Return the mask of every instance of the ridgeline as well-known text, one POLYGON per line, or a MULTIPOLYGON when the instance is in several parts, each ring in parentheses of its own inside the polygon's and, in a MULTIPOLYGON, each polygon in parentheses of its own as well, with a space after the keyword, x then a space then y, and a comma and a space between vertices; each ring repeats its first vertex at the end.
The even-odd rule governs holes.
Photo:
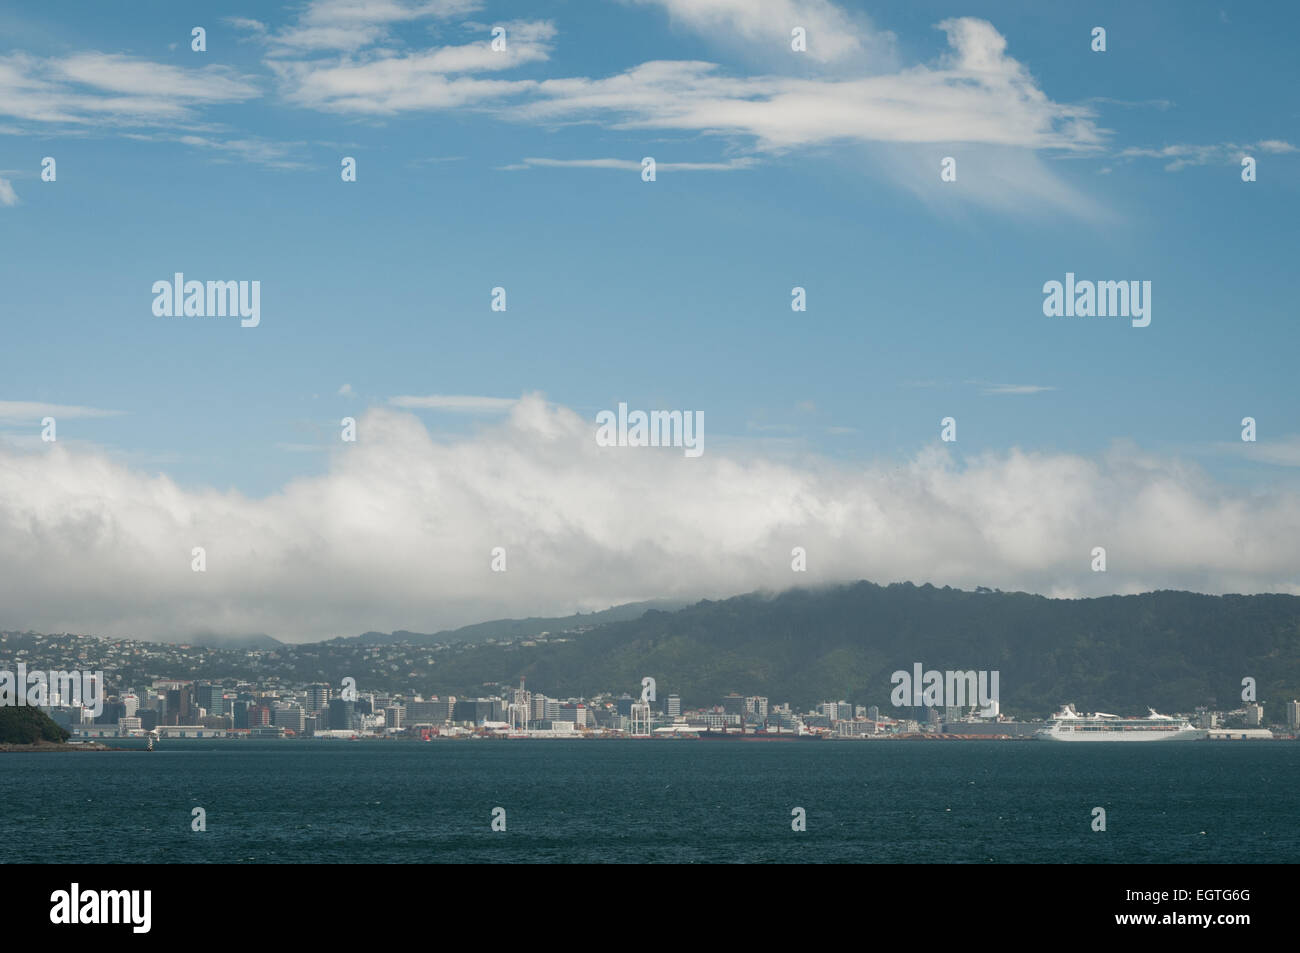
POLYGON ((921 663, 929 670, 999 670, 1002 709, 1024 715, 1048 715, 1066 701, 1090 710, 1145 714, 1145 708, 1188 711, 1199 705, 1229 709, 1241 707, 1242 679, 1255 678, 1257 697, 1279 718, 1281 704, 1300 695, 1300 597, 1285 595, 1215 596, 1173 591, 1073 600, 987 590, 967 591, 906 583, 882 586, 863 582, 831 588, 745 595, 721 601, 704 601, 675 612, 649 611, 637 619, 603 625, 566 643, 524 650, 485 645, 436 666, 435 690, 472 691, 484 683, 527 676, 529 686, 553 696, 583 695, 603 690, 639 691, 642 675, 655 676, 659 694, 678 693, 686 707, 714 703, 730 691, 808 706, 822 700, 842 700, 890 709, 891 673, 921 663))

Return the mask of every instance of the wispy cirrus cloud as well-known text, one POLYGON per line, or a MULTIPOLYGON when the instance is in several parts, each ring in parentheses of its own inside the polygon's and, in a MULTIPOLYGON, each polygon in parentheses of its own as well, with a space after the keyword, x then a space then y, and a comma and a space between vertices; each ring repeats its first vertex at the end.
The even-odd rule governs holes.
MULTIPOLYGON (((311 0, 289 22, 276 26, 244 16, 226 20, 266 48, 263 61, 284 106, 372 119, 450 110, 472 110, 508 121, 548 127, 595 124, 616 132, 674 134, 722 141, 724 159, 661 164, 665 171, 730 171, 747 168, 762 156, 820 149, 833 144, 873 148, 862 167, 894 180, 939 210, 967 201, 1001 209, 1053 207, 1081 217, 1096 217, 1098 210, 1038 157, 1043 150, 1079 156, 1103 151, 1110 133, 1098 125, 1093 105, 1055 102, 1010 52, 1006 39, 990 22, 969 16, 938 22, 948 46, 934 61, 900 65, 892 34, 875 29, 866 17, 826 0, 638 0, 627 5, 629 14, 656 5, 675 23, 722 47, 729 38, 782 53, 762 59, 757 73, 701 59, 646 61, 607 75, 536 78, 519 70, 549 60, 558 29, 548 20, 508 20, 506 49, 493 50, 487 24, 456 23, 464 41, 414 46, 408 26, 423 20, 437 26, 480 7, 474 0, 311 0), (929 152, 968 144, 984 147, 963 157, 968 176, 936 196, 929 152), (797 26, 808 30, 808 53, 791 53, 788 33, 797 26)), ((222 137, 193 127, 200 106, 254 99, 262 81, 214 64, 191 70, 115 54, 90 52, 41 61, 18 53, 0 59, 0 113, 52 123, 185 124, 186 145, 282 169, 301 166, 284 147, 247 134, 222 137)), ((567 165, 630 170, 635 159, 546 159, 530 157, 505 169, 567 165)))
POLYGON ((1006 55, 1006 39, 987 21, 963 17, 938 24, 948 36, 949 50, 936 67, 920 65, 893 74, 852 79, 773 76, 737 77, 724 73, 717 64, 700 61, 660 61, 645 63, 608 78, 553 78, 539 83, 538 97, 511 110, 519 118, 547 121, 603 117, 613 128, 675 130, 750 138, 759 150, 778 151, 838 141, 885 143, 937 143, 970 142, 1033 149, 1099 150, 1107 134, 1096 126, 1091 107, 1057 104, 1046 97, 1020 63, 1006 55))
POLYGON ((176 138, 178 143, 215 153, 219 160, 240 159, 269 167, 290 170, 306 168, 309 164, 294 157, 295 150, 301 147, 301 143, 280 142, 259 138, 227 138, 193 135, 183 135, 176 138))
POLYGON ((124 126, 194 121, 197 106, 243 102, 262 95, 256 80, 221 64, 184 68, 125 55, 90 51, 67 56, 43 58, 20 52, 0 56, 0 114, 31 123, 85 126, 107 125, 124 126))
POLYGON ((955 388, 961 386, 978 388, 981 394, 990 395, 1029 395, 1057 390, 1055 386, 1030 384, 999 384, 978 380, 968 380, 961 382, 930 380, 905 382, 902 386, 913 388, 955 388))
POLYGON ((283 170, 299 170, 309 167, 309 163, 297 157, 305 143, 276 141, 256 137, 236 138, 224 138, 219 135, 180 134, 158 131, 143 132, 125 132, 121 134, 123 138, 149 142, 175 143, 199 150, 209 152, 213 162, 226 162, 241 160, 271 168, 283 170))
MULTIPOLYGON (((605 77, 563 77, 540 80, 491 80, 468 74, 504 70, 548 58, 555 27, 546 21, 513 22, 507 52, 492 52, 487 37, 475 43, 402 52, 385 49, 347 56, 342 60, 273 56, 267 63, 279 76, 285 98, 298 105, 334 112, 385 115, 477 105, 516 120, 557 124, 598 121, 614 129, 666 130, 745 138, 763 151, 779 151, 837 141, 904 143, 972 142, 1028 149, 1100 150, 1106 138, 1089 106, 1056 103, 1046 96, 1023 65, 1007 54, 1005 38, 987 21, 965 17, 940 22, 950 47, 935 65, 920 64, 890 73, 844 76, 733 75, 712 62, 696 60, 653 60, 605 77)), ((686 6, 673 8, 694 23, 753 18, 736 4, 716 3, 694 16, 686 6)))
POLYGON ((1193 166, 1237 164, 1244 156, 1259 153, 1278 155, 1300 151, 1296 146, 1283 140, 1267 139, 1247 144, 1224 143, 1200 145, 1194 144, 1176 144, 1157 148, 1145 147, 1130 147, 1121 150, 1118 154, 1121 158, 1153 158, 1170 160, 1164 167, 1166 171, 1176 171, 1193 166))
POLYGON ((988 395, 1024 395, 1041 393, 1055 390, 1055 387, 1042 385, 981 385, 981 393, 988 395))
POLYGON ((548 59, 555 28, 550 22, 511 22, 507 49, 500 52, 492 50, 487 34, 478 42, 399 53, 388 50, 363 52, 341 59, 306 59, 270 58, 266 63, 279 79, 283 98, 296 105, 323 111, 379 116, 504 102, 537 88, 534 80, 483 79, 472 74, 501 72, 548 59))
POLYGON ((292 22, 281 29, 271 30, 261 21, 245 18, 229 18, 228 22, 283 51, 353 51, 391 39, 391 28, 399 24, 425 19, 444 19, 463 15, 481 8, 477 0, 325 0, 310 0, 292 22))
MULTIPOLYGON (((502 167, 507 170, 521 170, 531 168, 593 168, 626 171, 642 171, 642 163, 638 160, 611 158, 559 159, 527 157, 519 163, 502 167)), ((656 171, 732 171, 751 168, 759 161, 752 157, 742 157, 723 162, 656 162, 656 171)))

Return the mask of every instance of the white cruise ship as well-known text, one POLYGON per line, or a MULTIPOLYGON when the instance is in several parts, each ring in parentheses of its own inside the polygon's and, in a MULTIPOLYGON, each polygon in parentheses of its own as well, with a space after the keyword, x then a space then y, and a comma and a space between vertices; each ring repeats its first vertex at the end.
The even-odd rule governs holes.
POLYGON ((1035 739, 1072 742, 1115 741, 1121 742, 1195 740, 1205 737, 1205 732, 1194 727, 1186 720, 1159 714, 1152 709, 1146 718, 1126 718, 1101 712, 1084 715, 1075 712, 1071 705, 1067 705, 1034 734, 1035 739))

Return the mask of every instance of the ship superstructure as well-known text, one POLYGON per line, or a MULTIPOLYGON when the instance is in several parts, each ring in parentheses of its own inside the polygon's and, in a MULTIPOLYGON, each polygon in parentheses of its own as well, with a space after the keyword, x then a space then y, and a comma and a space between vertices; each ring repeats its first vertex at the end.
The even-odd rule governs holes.
POLYGON ((1205 732, 1196 728, 1185 719, 1160 714, 1149 708, 1149 715, 1142 718, 1128 718, 1101 712, 1086 714, 1077 713, 1071 705, 1067 705, 1034 734, 1036 739, 1059 741, 1152 741, 1195 740, 1205 737, 1205 732))

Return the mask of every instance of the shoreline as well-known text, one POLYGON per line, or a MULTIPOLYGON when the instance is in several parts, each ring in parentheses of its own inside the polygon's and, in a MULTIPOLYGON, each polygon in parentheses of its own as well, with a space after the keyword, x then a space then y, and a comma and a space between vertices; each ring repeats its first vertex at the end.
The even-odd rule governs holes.
POLYGON ((43 741, 32 744, 0 743, 0 753, 25 753, 48 752, 86 751, 124 751, 129 749, 112 747, 96 742, 70 743, 48 742, 43 741))

